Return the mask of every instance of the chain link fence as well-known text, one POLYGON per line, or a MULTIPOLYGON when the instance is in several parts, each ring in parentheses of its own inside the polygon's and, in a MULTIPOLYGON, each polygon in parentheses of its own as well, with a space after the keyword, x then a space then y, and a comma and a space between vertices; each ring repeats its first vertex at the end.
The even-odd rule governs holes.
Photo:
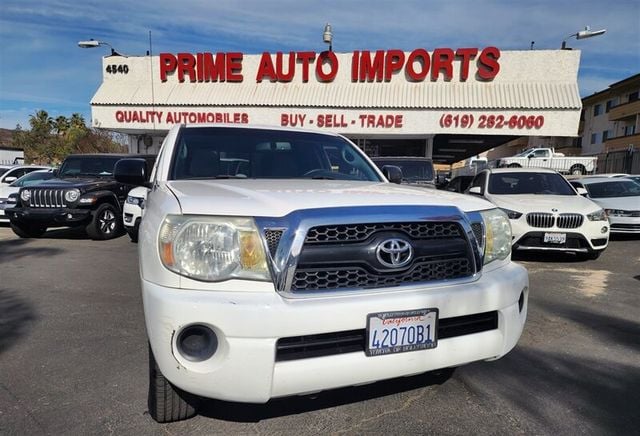
POLYGON ((606 173, 617 173, 640 174, 640 151, 635 149, 631 149, 629 150, 615 151, 597 155, 597 173, 601 174, 606 173))

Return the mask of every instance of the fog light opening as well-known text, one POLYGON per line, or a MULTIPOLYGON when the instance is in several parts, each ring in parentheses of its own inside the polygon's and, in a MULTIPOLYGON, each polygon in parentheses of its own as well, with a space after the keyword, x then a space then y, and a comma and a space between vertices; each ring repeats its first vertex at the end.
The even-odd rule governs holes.
POLYGON ((182 330, 178 336, 176 345, 180 355, 190 362, 200 362, 208 359, 214 355, 218 347, 218 340, 216 335, 210 328, 203 325, 190 325, 182 330))
POLYGON ((607 226, 603 226, 601 229, 601 233, 604 234, 608 231, 608 227, 607 226))

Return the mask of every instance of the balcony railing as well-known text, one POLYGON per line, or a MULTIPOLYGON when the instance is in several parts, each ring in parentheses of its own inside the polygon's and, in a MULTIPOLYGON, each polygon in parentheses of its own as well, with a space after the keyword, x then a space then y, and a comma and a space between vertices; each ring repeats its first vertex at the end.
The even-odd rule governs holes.
POLYGON ((615 106, 609 109, 608 116, 610 121, 616 121, 620 120, 634 117, 640 113, 640 99, 634 101, 615 106))
POLYGON ((631 145, 636 149, 640 149, 640 134, 639 134, 609 138, 605 141, 605 151, 627 150, 631 145))

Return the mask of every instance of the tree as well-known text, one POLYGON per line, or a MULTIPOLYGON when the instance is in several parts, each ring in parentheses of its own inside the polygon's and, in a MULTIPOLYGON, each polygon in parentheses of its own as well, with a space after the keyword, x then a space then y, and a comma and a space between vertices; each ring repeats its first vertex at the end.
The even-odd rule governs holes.
POLYGON ((57 134, 60 135, 64 135, 70 127, 70 121, 65 116, 61 115, 55 119, 54 125, 54 129, 55 129, 57 134))

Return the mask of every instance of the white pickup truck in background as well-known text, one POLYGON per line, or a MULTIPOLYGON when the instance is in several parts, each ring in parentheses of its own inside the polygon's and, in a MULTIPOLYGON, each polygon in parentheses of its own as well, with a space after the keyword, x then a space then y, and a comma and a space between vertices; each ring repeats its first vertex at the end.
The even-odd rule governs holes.
POLYGON ((512 157, 501 158, 495 161, 495 167, 527 168, 549 168, 564 174, 581 175, 594 173, 596 169, 597 157, 589 157, 567 156, 561 153, 555 153, 553 148, 532 148, 524 151, 512 157))

